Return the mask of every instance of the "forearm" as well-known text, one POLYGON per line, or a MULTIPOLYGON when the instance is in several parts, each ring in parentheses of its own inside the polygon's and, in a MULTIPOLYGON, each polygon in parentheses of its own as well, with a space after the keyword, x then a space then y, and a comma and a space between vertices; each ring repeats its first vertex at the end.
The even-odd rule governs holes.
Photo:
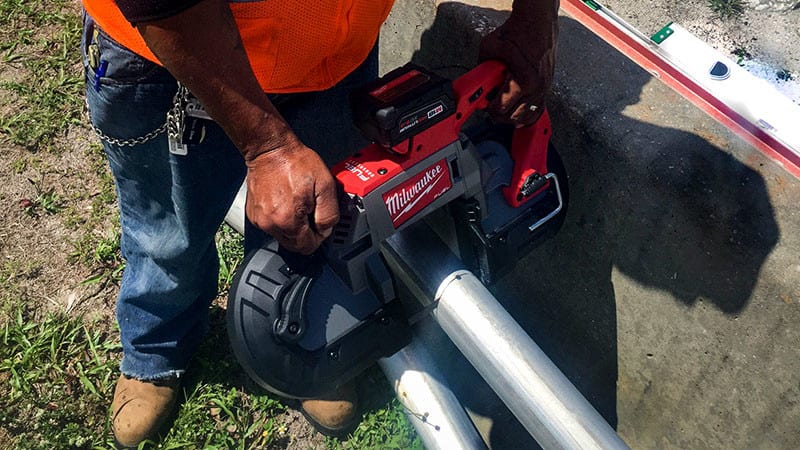
POLYGON ((558 29, 558 20, 559 0, 514 0, 509 21, 527 29, 530 37, 545 45, 538 45, 542 47, 554 46, 557 39, 558 29))
POLYGON ((515 20, 522 20, 528 22, 542 24, 546 24, 557 18, 560 0, 513 0, 511 18, 515 20))
POLYGON ((248 162, 260 154, 296 142, 297 138, 262 91, 251 69, 234 20, 226 1, 222 0, 204 0, 190 8, 167 18, 136 25, 149 47, 167 69, 201 101, 207 111, 225 131, 248 162))

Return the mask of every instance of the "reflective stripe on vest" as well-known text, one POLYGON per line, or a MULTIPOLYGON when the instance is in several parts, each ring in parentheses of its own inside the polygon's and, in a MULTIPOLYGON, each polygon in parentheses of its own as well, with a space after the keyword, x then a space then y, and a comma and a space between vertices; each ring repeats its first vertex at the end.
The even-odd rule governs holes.
MULTIPOLYGON (((235 19, 254 73, 265 92, 276 93, 302 92, 326 89, 338 83, 365 60, 375 43, 382 23, 388 15, 394 0, 249 0, 241 1, 231 0, 229 4, 235 19)), ((160 63, 147 46, 139 33, 124 17, 113 0, 83 0, 84 8, 103 31, 120 44, 150 61, 160 63)))

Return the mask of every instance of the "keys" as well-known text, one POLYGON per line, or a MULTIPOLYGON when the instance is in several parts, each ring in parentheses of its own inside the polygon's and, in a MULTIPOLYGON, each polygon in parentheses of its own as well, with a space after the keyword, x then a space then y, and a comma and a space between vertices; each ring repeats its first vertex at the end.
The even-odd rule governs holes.
POLYGON ((179 89, 175 96, 172 109, 167 113, 169 152, 178 155, 188 155, 189 145, 198 145, 204 141, 206 134, 206 127, 213 121, 197 98, 192 95, 185 86, 179 84, 179 89))

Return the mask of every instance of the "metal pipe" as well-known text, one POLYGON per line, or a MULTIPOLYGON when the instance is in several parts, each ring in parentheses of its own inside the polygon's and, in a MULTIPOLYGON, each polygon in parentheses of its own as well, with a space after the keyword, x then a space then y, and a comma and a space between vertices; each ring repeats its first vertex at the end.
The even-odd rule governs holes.
POLYGON ((444 331, 537 442, 546 449, 623 449, 628 448, 612 428, 561 372, 472 273, 464 269, 427 224, 417 224, 393 236, 383 245, 384 254, 394 273, 405 274, 404 281, 417 284, 411 290, 418 295, 429 295, 436 303, 431 313, 444 331))
POLYGON ((437 372, 435 363, 418 339, 414 339, 409 345, 392 356, 378 361, 379 365, 395 390, 396 394, 427 450, 486 449, 485 444, 458 400, 449 388, 441 382, 442 378, 437 372))
POLYGON ((528 431, 545 448, 596 448, 600 449, 627 448, 616 433, 495 299, 492 295, 471 272, 463 270, 452 273, 440 286, 436 298, 439 304, 432 312, 438 323, 528 431))
POLYGON ((246 191, 246 183, 242 183, 232 204, 225 217, 225 222, 227 223, 238 232, 243 235, 245 226, 245 213, 246 191))

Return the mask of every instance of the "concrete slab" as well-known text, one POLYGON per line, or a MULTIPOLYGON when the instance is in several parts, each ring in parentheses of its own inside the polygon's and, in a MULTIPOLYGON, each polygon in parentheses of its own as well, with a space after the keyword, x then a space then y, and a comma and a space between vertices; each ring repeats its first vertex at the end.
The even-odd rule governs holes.
MULTIPOLYGON (((794 448, 800 437, 800 294, 800 182, 615 51, 569 17, 562 16, 556 80, 550 106, 554 127, 553 139, 570 173, 571 200, 565 224, 558 236, 540 247, 491 289, 545 351, 633 448, 794 448)), ((454 76, 474 63, 480 36, 502 21, 506 14, 499 8, 429 0, 399 1, 382 34, 382 64, 384 71, 411 60, 454 76)), ((452 385, 477 420, 491 448, 531 448, 535 445, 470 368, 442 339, 432 339, 452 385)))

